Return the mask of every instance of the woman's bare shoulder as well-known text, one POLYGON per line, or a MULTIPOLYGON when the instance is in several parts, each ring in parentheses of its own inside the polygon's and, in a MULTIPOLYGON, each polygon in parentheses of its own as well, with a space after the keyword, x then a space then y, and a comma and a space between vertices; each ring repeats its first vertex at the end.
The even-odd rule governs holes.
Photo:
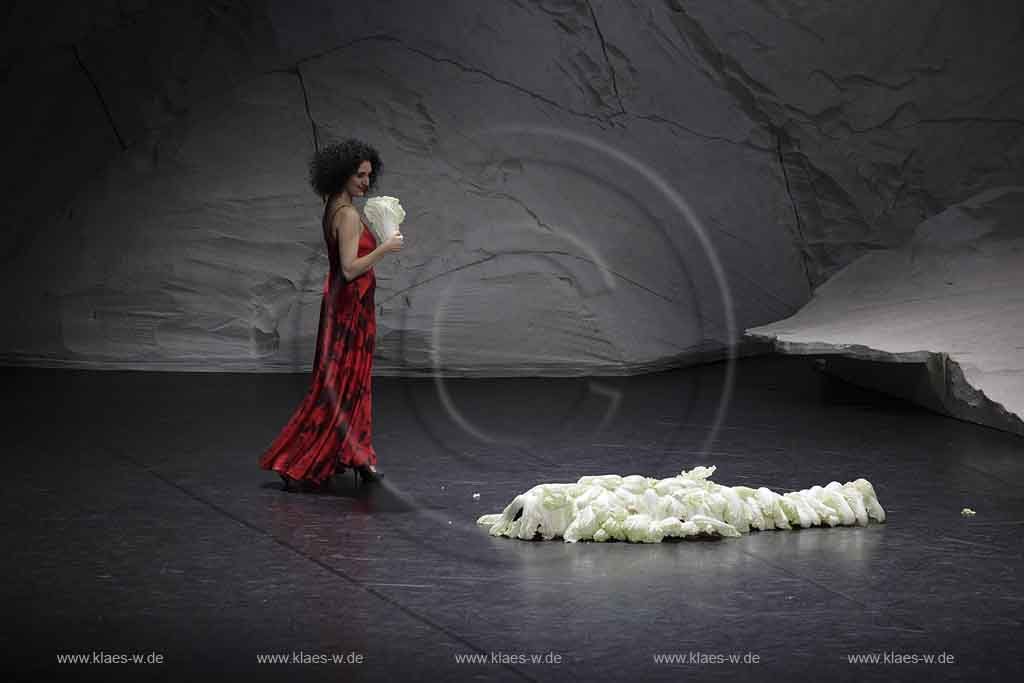
POLYGON ((328 224, 332 230, 337 230, 346 225, 354 225, 359 226, 361 222, 361 217, 357 209, 353 206, 349 204, 339 205, 327 209, 327 218, 328 224))
POLYGON ((352 204, 338 204, 328 207, 328 214, 332 216, 336 219, 341 218, 355 218, 358 220, 360 216, 359 212, 352 204))

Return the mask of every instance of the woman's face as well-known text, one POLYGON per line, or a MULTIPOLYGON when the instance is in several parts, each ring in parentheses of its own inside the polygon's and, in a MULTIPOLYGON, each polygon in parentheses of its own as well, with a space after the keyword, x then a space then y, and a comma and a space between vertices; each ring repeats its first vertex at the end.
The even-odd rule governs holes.
POLYGON ((350 196, 354 197, 365 195, 368 189, 372 168, 372 164, 368 161, 362 161, 358 168, 357 173, 350 178, 346 188, 350 196))

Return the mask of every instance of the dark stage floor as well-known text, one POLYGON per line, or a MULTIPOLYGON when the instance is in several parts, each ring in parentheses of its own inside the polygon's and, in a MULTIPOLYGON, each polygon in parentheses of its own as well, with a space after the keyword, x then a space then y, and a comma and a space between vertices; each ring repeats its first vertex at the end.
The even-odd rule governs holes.
POLYGON ((141 373, 5 368, 6 464, 3 565, 7 668, 27 680, 192 680, 205 673, 226 680, 609 680, 765 679, 785 672, 841 679, 1003 679, 1021 671, 1024 439, 930 413, 820 374, 806 358, 763 356, 739 361, 733 398, 714 443, 702 454, 723 385, 726 363, 629 378, 538 380, 374 380, 374 441, 388 484, 356 490, 350 478, 337 479, 328 493, 284 493, 278 477, 257 467, 257 459, 301 400, 309 376, 141 373), (474 521, 538 482, 573 481, 583 474, 632 473, 666 477, 700 464, 717 465, 716 483, 765 485, 779 492, 865 476, 874 484, 889 521, 867 527, 754 532, 741 538, 656 544, 531 542, 491 537, 474 521), (158 654, 163 664, 57 663, 58 654, 158 654), (258 655, 292 654, 361 656, 359 663, 258 663, 258 655), (884 663, 849 664, 848 655, 876 654, 884 663), (913 654, 935 656, 936 663, 892 663, 913 654), (717 663, 719 657, 748 655, 759 662, 717 663), (674 654, 684 661, 656 664, 655 656, 674 654))

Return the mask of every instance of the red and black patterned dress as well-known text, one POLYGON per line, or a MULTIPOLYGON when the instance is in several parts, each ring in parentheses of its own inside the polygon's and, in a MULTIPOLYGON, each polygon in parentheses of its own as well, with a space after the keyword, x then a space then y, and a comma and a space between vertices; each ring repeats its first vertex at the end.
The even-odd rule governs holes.
MULTIPOLYGON (((330 268, 325 280, 311 385, 304 399, 273 443, 260 459, 260 467, 287 475, 292 478, 320 483, 332 475, 341 466, 377 465, 376 453, 371 443, 372 429, 371 375, 376 331, 374 294, 376 281, 373 267, 348 283, 342 275, 338 241, 332 230, 325 210, 323 230, 329 258, 330 268)), ((364 219, 357 250, 359 257, 371 252, 378 244, 364 219)))

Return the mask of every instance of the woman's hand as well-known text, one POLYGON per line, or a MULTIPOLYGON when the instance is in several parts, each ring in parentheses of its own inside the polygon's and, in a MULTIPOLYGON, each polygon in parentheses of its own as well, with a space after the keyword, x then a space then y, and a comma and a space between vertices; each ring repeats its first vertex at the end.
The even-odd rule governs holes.
POLYGON ((402 249, 404 242, 404 237, 400 232, 396 232, 383 243, 382 247, 388 252, 396 252, 402 249))

